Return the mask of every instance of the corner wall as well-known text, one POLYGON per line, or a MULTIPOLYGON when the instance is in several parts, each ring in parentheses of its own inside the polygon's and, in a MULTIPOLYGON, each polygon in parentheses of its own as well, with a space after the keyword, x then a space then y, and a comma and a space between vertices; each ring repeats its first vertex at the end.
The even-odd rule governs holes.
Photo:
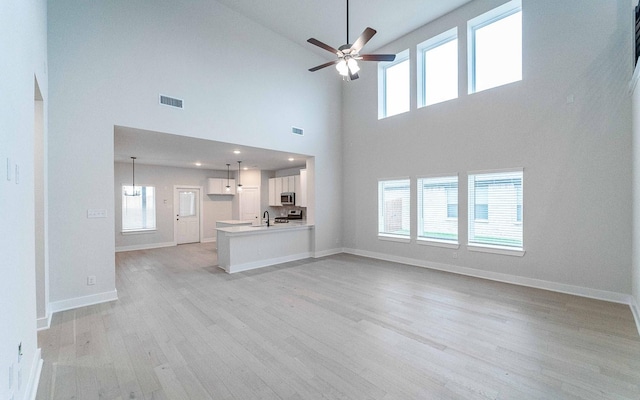
POLYGON ((174 233, 174 185, 197 186, 203 187, 201 192, 203 224, 201 241, 214 241, 216 237, 215 224, 217 220, 226 220, 232 218, 232 203, 235 196, 215 195, 207 195, 207 178, 226 178, 226 171, 219 171, 136 164, 136 183, 147 186, 154 186, 156 190, 156 231, 148 233, 127 235, 122 235, 122 201, 121 188, 123 184, 130 184, 131 176, 131 163, 125 163, 115 162, 114 167, 115 174, 114 189, 115 219, 115 245, 117 251, 167 246, 175 242, 174 233))
POLYGON ((43 119, 45 143, 47 132, 46 126, 49 98, 47 68, 47 15, 46 2, 39 0, 10 0, 2 2, 0 14, 0 123, 0 238, 0 374, 0 398, 27 399, 36 391, 41 363, 40 351, 37 347, 36 322, 35 221, 34 139, 35 135, 35 78, 38 83, 43 100, 41 113, 38 117, 43 119), (18 347, 21 342, 23 356, 19 358, 18 347), (13 371, 11 388, 9 386, 9 371, 13 371))
MULTIPOLYGON (((476 0, 380 49, 377 53, 396 53, 409 48, 411 53, 412 89, 410 112, 381 120, 377 119, 377 69, 374 63, 364 63, 359 80, 345 87, 344 150, 344 224, 345 248, 360 254, 377 254, 411 261, 421 265, 439 265, 451 270, 470 271, 481 276, 511 277, 512 281, 540 282, 621 299, 631 294, 632 201, 631 101, 628 92, 628 83, 632 75, 630 14, 627 0, 599 2, 523 0, 523 81, 473 94, 467 94, 467 21, 503 3, 497 0, 476 0), (385 241, 377 239, 377 179, 458 173, 460 181, 459 214, 460 247, 455 258, 453 249, 385 241), (524 167, 524 258, 467 251, 467 200, 466 179, 469 171, 524 167), (456 26, 459 34, 459 98, 416 110, 416 44, 456 26)), ((412 231, 415 236, 417 207, 412 200, 412 231)))
POLYGON ((113 126, 117 125, 315 156, 317 168, 316 185, 324 189, 316 201, 315 245, 317 249, 333 249, 333 237, 340 236, 341 226, 341 183, 341 82, 334 74, 308 73, 308 67, 323 62, 320 57, 266 29, 215 1, 191 0, 188 7, 170 0, 112 1, 51 0, 49 4, 50 128, 49 162, 50 192, 50 300, 59 302, 113 293, 115 289, 115 221, 113 151, 113 126), (158 105, 159 93, 184 99, 185 109, 176 110, 158 105), (87 209, 107 209, 108 218, 86 219, 87 209), (301 137, 290 134, 292 126, 304 127, 305 135, 301 137), (86 286, 87 275, 96 275, 96 286, 86 286))

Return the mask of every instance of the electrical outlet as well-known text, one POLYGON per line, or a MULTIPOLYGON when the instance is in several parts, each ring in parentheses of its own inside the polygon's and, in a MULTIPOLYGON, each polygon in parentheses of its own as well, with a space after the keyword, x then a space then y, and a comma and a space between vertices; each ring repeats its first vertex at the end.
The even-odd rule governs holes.
POLYGON ((17 383, 17 388, 18 392, 21 388, 22 380, 22 367, 20 366, 18 370, 17 383))
POLYGON ((453 259, 457 259, 458 258, 458 254, 457 252, 453 252, 453 256, 452 254, 453 259))
POLYGON ((11 389, 13 385, 14 370, 14 366, 12 363, 9 368, 9 377, 8 388, 11 389))
POLYGON ((88 276, 87 279, 87 284, 88 286, 95 285, 96 283, 96 276, 88 276))

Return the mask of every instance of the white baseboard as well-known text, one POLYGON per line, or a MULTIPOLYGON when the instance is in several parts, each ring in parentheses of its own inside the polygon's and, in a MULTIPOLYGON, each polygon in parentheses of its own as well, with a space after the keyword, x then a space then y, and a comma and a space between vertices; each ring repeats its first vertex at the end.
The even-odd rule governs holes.
POLYGON ((51 324, 52 313, 50 311, 47 316, 43 317, 37 319, 37 331, 49 329, 51 324))
POLYGON ((635 297, 631 296, 630 306, 636 325, 639 335, 640 333, 640 309, 637 301, 635 297))
POLYGON ((176 242, 163 242, 165 243, 160 243, 142 244, 138 245, 124 246, 116 247, 115 250, 116 252, 120 252, 140 250, 145 250, 159 248, 176 246, 176 242))
POLYGON ((205 238, 200 241, 202 243, 207 243, 216 242, 217 240, 216 236, 211 238, 205 238))
POLYGON ((448 264, 431 262, 368 251, 346 248, 344 252, 350 254, 362 256, 381 260, 405 264, 464 275, 501 282, 574 295, 617 303, 629 305, 632 297, 627 294, 577 286, 518 276, 457 266, 448 264))
POLYGON ((311 257, 311 253, 307 252, 303 253, 291 255, 252 262, 247 263, 234 266, 231 270, 227 270, 228 273, 233 273, 242 272, 254 269, 265 267, 298 260, 305 259, 311 257))
POLYGON ((56 312, 64 311, 77 308, 98 304, 118 300, 117 289, 112 291, 106 292, 85 296, 63 300, 50 303, 50 309, 52 314, 56 312))
POLYGON ((334 248, 336 249, 331 249, 320 251, 315 251, 313 257, 316 258, 324 257, 342 253, 345 252, 343 248, 334 248))
POLYGON ((43 365, 43 361, 41 355, 41 348, 37 348, 32 362, 31 368, 31 372, 29 376, 25 392, 25 400, 36 400, 37 391, 43 365))

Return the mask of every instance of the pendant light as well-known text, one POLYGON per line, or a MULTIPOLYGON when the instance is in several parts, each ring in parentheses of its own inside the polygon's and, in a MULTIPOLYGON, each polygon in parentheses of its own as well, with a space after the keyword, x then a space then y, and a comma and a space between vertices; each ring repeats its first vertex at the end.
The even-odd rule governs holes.
POLYGON ((135 161, 136 157, 131 157, 132 161, 132 179, 131 192, 129 192, 126 188, 124 195, 127 196, 140 196, 141 194, 140 190, 136 189, 135 182, 135 161))
POLYGON ((227 192, 230 192, 230 165, 229 163, 225 164, 227 165, 228 172, 227 177, 227 184, 225 188, 226 193, 227 192))
POLYGON ((238 178, 237 191, 240 192, 242 191, 241 176, 241 161, 238 161, 238 178))

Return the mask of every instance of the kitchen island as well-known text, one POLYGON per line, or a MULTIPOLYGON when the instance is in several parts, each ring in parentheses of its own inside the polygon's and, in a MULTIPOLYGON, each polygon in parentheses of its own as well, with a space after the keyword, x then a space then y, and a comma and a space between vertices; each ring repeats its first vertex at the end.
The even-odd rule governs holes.
POLYGON ((223 269, 228 273, 234 273, 306 258, 312 255, 313 232, 314 226, 303 221, 286 223, 256 226, 246 225, 223 227, 217 228, 218 265, 223 269))

